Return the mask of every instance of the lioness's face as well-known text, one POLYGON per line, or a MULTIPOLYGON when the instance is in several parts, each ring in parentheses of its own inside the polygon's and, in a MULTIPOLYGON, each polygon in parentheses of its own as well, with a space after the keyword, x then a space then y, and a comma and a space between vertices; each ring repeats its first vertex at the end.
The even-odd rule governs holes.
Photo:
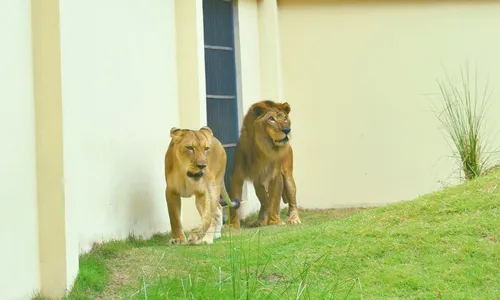
POLYGON ((211 140, 213 133, 208 127, 203 127, 199 130, 183 130, 174 128, 171 134, 172 138, 176 139, 177 147, 176 151, 177 157, 181 162, 181 165, 185 167, 186 176, 193 179, 200 179, 206 170, 208 162, 208 155, 210 150, 211 140))

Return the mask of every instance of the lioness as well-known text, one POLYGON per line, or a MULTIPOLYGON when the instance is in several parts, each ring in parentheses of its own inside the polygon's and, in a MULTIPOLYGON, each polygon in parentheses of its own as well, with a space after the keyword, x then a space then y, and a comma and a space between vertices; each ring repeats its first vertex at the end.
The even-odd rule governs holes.
POLYGON ((189 197, 196 195, 196 207, 201 217, 201 224, 191 231, 188 242, 197 244, 202 243, 212 244, 214 239, 220 237, 220 232, 222 225, 222 208, 219 202, 221 191, 225 200, 229 200, 224 184, 224 177, 227 159, 225 150, 210 128, 206 126, 196 130, 172 128, 170 132, 171 140, 165 158, 166 199, 170 220, 172 237, 169 243, 176 244, 186 243, 186 237, 183 230, 180 218, 181 206, 181 197, 189 197))
MULTIPOLYGON (((301 224, 299 216, 296 199, 296 188, 293 176, 293 155, 292 148, 289 143, 291 127, 291 121, 289 115, 291 108, 288 103, 278 103, 268 100, 254 103, 245 115, 239 141, 236 146, 233 170, 230 179, 229 195, 231 199, 242 199, 242 187, 245 179, 252 181, 258 198, 261 204, 258 219, 252 226, 281 224, 279 209, 281 195, 285 204, 289 204, 289 215, 287 223, 296 224, 301 224)), ((230 226, 236 229, 240 227, 240 221, 237 209, 231 208, 230 213, 230 226)))

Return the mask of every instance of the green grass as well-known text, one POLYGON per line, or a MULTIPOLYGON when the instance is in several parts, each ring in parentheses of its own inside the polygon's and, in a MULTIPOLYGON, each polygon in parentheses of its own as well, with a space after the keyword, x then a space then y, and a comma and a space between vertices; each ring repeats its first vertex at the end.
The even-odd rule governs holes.
POLYGON ((500 292, 500 172, 495 173, 410 201, 374 209, 356 210, 302 211, 303 224, 299 226, 277 226, 243 230, 217 240, 213 245, 193 246, 187 245, 169 246, 167 235, 158 235, 147 241, 132 238, 127 241, 97 245, 90 253, 81 257, 79 277, 68 299, 435 299, 499 299, 500 292))

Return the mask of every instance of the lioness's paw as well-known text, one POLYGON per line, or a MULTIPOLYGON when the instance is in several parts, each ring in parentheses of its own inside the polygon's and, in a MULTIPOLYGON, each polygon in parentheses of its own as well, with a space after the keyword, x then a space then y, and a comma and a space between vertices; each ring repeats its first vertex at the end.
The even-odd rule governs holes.
POLYGON ((189 236, 188 241, 190 243, 196 243, 199 239, 199 237, 197 233, 191 232, 189 236))
POLYGON ((200 243, 203 244, 212 244, 214 243, 214 239, 213 237, 209 237, 205 236, 204 238, 200 240, 200 243))
POLYGON ((182 244, 186 242, 185 239, 177 238, 173 238, 169 240, 169 244, 176 245, 182 244))
POLYGON ((200 240, 196 240, 198 241, 190 242, 191 245, 204 245, 213 244, 213 241, 208 241, 200 240))
POLYGON ((205 237, 201 239, 197 239, 195 240, 189 239, 189 244, 194 245, 212 244, 214 243, 213 238, 205 238, 205 237))

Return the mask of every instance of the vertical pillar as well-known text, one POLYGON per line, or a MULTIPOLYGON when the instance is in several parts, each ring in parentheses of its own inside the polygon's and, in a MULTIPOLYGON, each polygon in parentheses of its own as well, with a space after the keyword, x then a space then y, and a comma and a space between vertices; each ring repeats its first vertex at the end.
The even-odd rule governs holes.
MULTIPOLYGON (((207 124, 206 101, 205 72, 204 45, 203 10, 203 0, 175 0, 176 51, 178 98, 171 101, 178 101, 179 107, 179 127, 193 129, 198 129, 202 126, 207 124)), ((199 216, 197 212, 193 196, 182 203, 181 217, 185 230, 195 227, 199 221, 199 216)))
POLYGON ((177 69, 179 112, 180 127, 185 127, 193 129, 197 129, 201 126, 207 124, 206 109, 205 66, 204 55, 203 8, 203 0, 175 0, 176 36, 177 69))
POLYGON ((39 240, 40 280, 40 291, 42 295, 59 298, 64 295, 67 287, 66 245, 65 230, 65 200, 64 195, 62 111, 61 78, 59 18, 59 0, 32 0, 32 29, 34 80, 35 120, 38 212, 39 240))
POLYGON ((277 0, 259 0, 258 5, 259 33, 259 42, 261 77, 261 99, 268 99, 276 101, 283 101, 282 88, 282 78, 279 31, 278 14, 278 9, 277 0))

